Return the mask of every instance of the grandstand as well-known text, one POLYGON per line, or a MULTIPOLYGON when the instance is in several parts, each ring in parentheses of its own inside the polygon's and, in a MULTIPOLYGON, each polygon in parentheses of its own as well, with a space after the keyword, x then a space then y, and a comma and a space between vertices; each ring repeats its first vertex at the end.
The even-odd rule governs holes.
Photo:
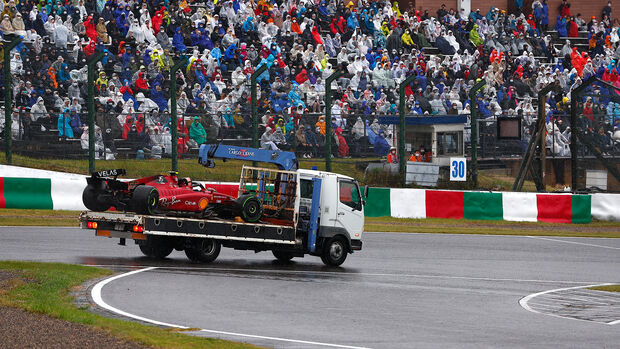
MULTIPOLYGON (((548 157, 570 157, 570 92, 593 75, 609 85, 590 88, 578 103, 580 118, 586 118, 590 136, 608 158, 620 156, 620 107, 613 88, 620 88, 618 73, 620 57, 618 9, 595 1, 580 10, 592 18, 577 15, 567 2, 528 1, 519 9, 510 1, 492 1, 491 9, 462 11, 449 1, 445 7, 431 2, 349 1, 172 1, 12 1, 0 4, 0 33, 4 39, 17 34, 24 41, 10 53, 12 104, 1 106, 11 110, 14 151, 27 155, 81 158, 88 155, 86 61, 96 52, 106 53, 99 65, 95 91, 96 148, 98 157, 166 157, 175 145, 181 155, 194 154, 200 143, 215 141, 250 146, 252 137, 249 76, 262 64, 270 68, 259 77, 258 117, 261 146, 297 151, 300 157, 324 157, 325 137, 332 137, 334 157, 385 156, 398 137, 393 126, 379 123, 379 116, 398 114, 398 84, 410 75, 417 76, 406 90, 406 115, 469 115, 473 104, 478 110, 480 156, 493 161, 522 157, 538 116, 546 116, 548 157), (495 119, 504 116, 522 119, 522 140, 498 140, 495 119), (332 136, 325 133, 325 79, 338 69, 347 73, 332 85, 332 136), (179 140, 170 139, 170 98, 177 98, 179 140), (538 112, 538 90, 555 81, 559 86, 546 98, 544 112, 538 112), (470 101, 467 92, 478 79, 487 82, 476 100, 470 101), (190 63, 171 78, 170 67, 185 56, 190 63), (170 79, 177 80, 178 96, 170 96, 170 79)), ((593 156, 585 149, 582 156, 593 156)))

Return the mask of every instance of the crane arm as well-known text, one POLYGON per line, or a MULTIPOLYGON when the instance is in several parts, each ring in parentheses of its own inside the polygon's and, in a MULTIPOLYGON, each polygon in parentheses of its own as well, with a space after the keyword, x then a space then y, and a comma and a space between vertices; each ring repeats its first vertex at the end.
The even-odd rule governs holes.
POLYGON ((224 161, 230 159, 252 161, 275 164, 281 170, 287 170, 294 171, 298 169, 298 162, 294 153, 286 151, 278 151, 245 147, 241 147, 219 144, 202 144, 199 150, 199 163, 204 166, 210 168, 215 167, 214 159, 223 159, 224 161))

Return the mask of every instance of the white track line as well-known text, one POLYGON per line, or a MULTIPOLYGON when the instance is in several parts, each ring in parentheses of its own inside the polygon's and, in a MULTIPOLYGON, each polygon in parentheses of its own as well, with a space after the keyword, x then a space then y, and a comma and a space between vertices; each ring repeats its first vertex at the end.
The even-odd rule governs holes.
POLYGON ((167 323, 153 320, 136 315, 132 314, 126 312, 111 306, 106 303, 102 298, 101 292, 103 287, 107 284, 118 279, 129 276, 139 273, 151 270, 157 269, 157 267, 150 267, 141 269, 117 275, 106 279, 96 284, 93 288, 91 292, 92 297, 94 302, 101 307, 112 312, 128 317, 138 320, 151 323, 162 326, 173 327, 184 329, 187 329, 188 327, 167 323))
MULTIPOLYGON (((219 268, 215 267, 183 267, 161 266, 159 267, 149 267, 164 270, 196 270, 222 272, 231 272, 264 273, 289 274, 313 274, 322 275, 320 274, 347 276, 366 276, 389 277, 401 277, 421 278, 436 279, 481 281, 502 282, 544 283, 586 285, 601 281, 578 281, 556 280, 525 279, 503 278, 472 277, 464 276, 438 275, 414 274, 375 273, 354 273, 306 270, 288 270, 266 269, 219 268)), ((112 265, 104 264, 100 265, 94 264, 83 264, 87 266, 109 268, 147 268, 150 266, 122 265, 112 265)))
POLYGON ((543 240, 557 242, 569 244, 573 244, 580 245, 595 247, 608 249, 619 250, 620 250, 620 247, 614 247, 601 245, 585 243, 570 241, 561 240, 557 239, 547 238, 535 236, 524 236, 527 238, 543 240))
MULTIPOLYGON (((106 279, 96 284, 91 291, 91 295, 95 303, 101 307, 107 310, 118 314, 127 317, 161 326, 171 327, 183 329, 189 329, 189 327, 159 321, 132 314, 111 306, 104 301, 101 294, 102 289, 106 284, 124 277, 147 271, 158 269, 160 267, 149 267, 117 275, 106 279)), ((204 329, 200 329, 201 332, 243 337, 280 341, 318 346, 352 349, 368 349, 370 348, 343 345, 319 342, 291 339, 238 333, 232 332, 204 329)))
MULTIPOLYGON (((577 289, 581 289, 593 287, 613 285, 613 283, 606 283, 602 284, 595 284, 589 285, 564 288, 555 289, 531 294, 519 300, 519 304, 525 309, 531 312, 539 314, 551 316, 564 319, 592 322, 597 322, 595 321, 562 316, 554 314, 544 313, 538 311, 534 309, 529 306, 528 302, 534 298, 542 295, 556 292, 572 290, 577 289)), ((605 324, 613 325, 619 324, 620 320, 616 320, 605 324)))

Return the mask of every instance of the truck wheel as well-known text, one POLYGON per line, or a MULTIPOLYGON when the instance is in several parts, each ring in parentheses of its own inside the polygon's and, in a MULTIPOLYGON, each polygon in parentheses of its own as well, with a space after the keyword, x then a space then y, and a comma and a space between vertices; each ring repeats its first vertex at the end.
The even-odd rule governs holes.
POLYGON ((157 207, 159 199, 159 194, 156 188, 151 186, 144 185, 140 185, 134 189, 131 201, 131 210, 139 214, 149 215, 153 215, 155 210, 157 207))
POLYGON ((146 244, 139 245, 141 252, 148 257, 159 259, 163 259, 170 255, 174 248, 174 247, 169 240, 163 237, 151 236, 147 236, 146 244))
POLYGON ((96 189, 94 185, 86 185, 88 186, 84 189, 82 199, 85 207, 92 211, 105 211, 109 209, 111 205, 104 203, 106 202, 102 202, 98 199, 100 191, 96 189))
POLYGON ((213 262, 217 258, 219 254, 221 249, 221 245, 218 241, 211 239, 200 239, 194 246, 185 249, 185 253, 188 258, 189 259, 194 262, 207 263, 213 262))
POLYGON ((290 261, 293 257, 292 253, 283 251, 273 250, 272 252, 275 258, 279 260, 279 261, 286 262, 290 261))
POLYGON ((249 195, 244 195, 237 199, 237 203, 240 205, 241 211, 241 218, 246 222, 254 223, 259 221, 262 216, 263 211, 261 202, 255 196, 249 195))
POLYGON ((323 251, 321 258, 324 264, 328 266, 340 266, 346 259, 348 254, 347 249, 346 243, 344 239, 340 237, 334 237, 329 240, 324 246, 323 251))

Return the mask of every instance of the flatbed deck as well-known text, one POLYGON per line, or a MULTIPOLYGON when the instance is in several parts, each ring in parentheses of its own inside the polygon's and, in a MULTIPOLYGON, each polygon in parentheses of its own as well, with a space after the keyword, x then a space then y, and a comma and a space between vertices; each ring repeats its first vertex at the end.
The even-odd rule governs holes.
POLYGON ((267 223, 255 223, 239 222, 231 220, 188 218, 181 217, 161 216, 140 215, 132 213, 116 212, 101 212, 85 211, 80 214, 81 228, 88 228, 89 222, 97 222, 97 236, 103 236, 138 239, 140 234, 202 238, 239 241, 271 243, 291 245, 297 244, 294 227, 284 225, 278 225, 267 223))

